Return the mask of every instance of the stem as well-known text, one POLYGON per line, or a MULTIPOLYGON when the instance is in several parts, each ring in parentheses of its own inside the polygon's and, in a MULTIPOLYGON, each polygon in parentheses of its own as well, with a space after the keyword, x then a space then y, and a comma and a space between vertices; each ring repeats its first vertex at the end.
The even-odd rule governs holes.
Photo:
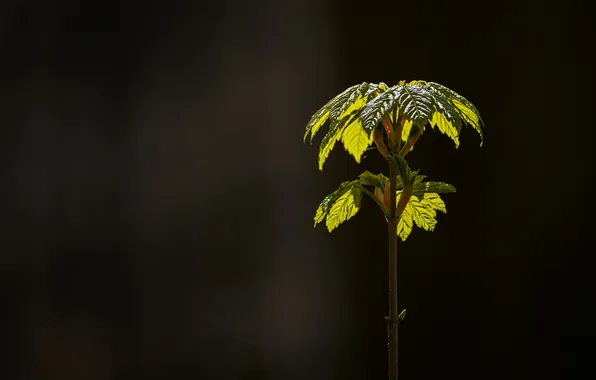
POLYGON ((383 119, 383 125, 385 129, 388 139, 388 141, 392 150, 394 149, 393 144, 394 138, 394 134, 392 126, 392 124, 388 115, 385 115, 383 119))
POLYGON ((401 149, 398 154, 398 155, 402 157, 406 155, 412 148, 414 145, 418 140, 421 134, 421 131, 419 127, 415 126, 411 127, 413 128, 408 139, 406 143, 401 149))
POLYGON ((388 294, 389 298, 389 316, 386 318, 388 331, 388 342, 389 376, 389 380, 398 380, 398 294, 397 271, 398 262, 397 249, 397 231, 396 208, 396 178, 398 174, 397 167, 395 163, 392 159, 388 159, 390 170, 389 180, 390 182, 390 187, 389 191, 391 195, 390 200, 388 224, 388 250, 389 290, 388 294))
POLYGON ((402 133, 403 129, 406 119, 405 115, 400 115, 399 120, 395 119, 396 121, 396 129, 393 136, 394 140, 392 146, 392 152, 395 153, 400 152, 402 139, 402 133))

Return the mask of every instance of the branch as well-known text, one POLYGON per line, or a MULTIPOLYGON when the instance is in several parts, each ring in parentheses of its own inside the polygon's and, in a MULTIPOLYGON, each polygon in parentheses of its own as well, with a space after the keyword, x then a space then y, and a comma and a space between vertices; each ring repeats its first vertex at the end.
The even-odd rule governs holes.
POLYGON ((388 208, 375 197, 373 193, 372 193, 361 185, 359 184, 354 185, 356 186, 362 190, 364 194, 368 195, 381 209, 382 211, 385 215, 387 217, 389 213, 388 208))
POLYGON ((392 141, 394 149, 392 152, 396 153, 400 151, 401 141, 401 137, 404 125, 406 120, 406 117, 407 116, 403 115, 399 118, 399 122, 397 124, 397 128, 394 134, 394 141, 392 141))

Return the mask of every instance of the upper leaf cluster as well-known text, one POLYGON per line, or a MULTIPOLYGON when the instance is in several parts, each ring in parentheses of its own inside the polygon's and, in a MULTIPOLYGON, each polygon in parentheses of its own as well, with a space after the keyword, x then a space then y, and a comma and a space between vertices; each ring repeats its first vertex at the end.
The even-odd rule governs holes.
POLYGON ((418 127, 422 134, 427 126, 434 127, 453 140, 457 148, 459 144, 459 136, 463 126, 470 126, 480 134, 482 146, 483 136, 483 122, 477 109, 471 102, 447 87, 433 82, 413 81, 408 83, 402 82, 390 88, 384 83, 374 84, 365 82, 347 89, 332 99, 313 115, 306 128, 304 140, 310 135, 310 141, 325 123, 329 120, 329 129, 323 138, 319 150, 319 169, 322 170, 325 161, 336 142, 341 140, 345 148, 359 163, 363 154, 373 141, 372 133, 380 124, 385 116, 389 116, 392 122, 397 124, 398 119, 405 118, 401 138, 405 143, 413 127, 418 127))

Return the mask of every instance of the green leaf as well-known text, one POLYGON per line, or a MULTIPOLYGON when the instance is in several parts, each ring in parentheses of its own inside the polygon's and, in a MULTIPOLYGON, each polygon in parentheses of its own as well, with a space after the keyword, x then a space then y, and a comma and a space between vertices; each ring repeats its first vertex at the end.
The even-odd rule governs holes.
MULTIPOLYGON (((441 112, 445 118, 441 121, 444 125, 436 124, 440 131, 449 136, 454 133, 453 130, 455 129, 458 136, 462 124, 469 125, 479 133, 481 140, 481 147, 483 143, 483 122, 478 111, 474 105, 461 95, 450 89, 440 84, 433 82, 429 82, 425 85, 435 98, 436 103, 441 105, 441 112), (446 133, 440 128, 448 128, 446 133)), ((460 143, 454 139, 456 146, 460 143)))
POLYGON ((397 97, 398 106, 400 110, 413 125, 419 126, 422 131, 424 130, 424 126, 429 122, 435 109, 435 106, 433 100, 423 88, 423 82, 414 81, 402 87, 404 91, 400 91, 397 97))
POLYGON ((435 193, 439 194, 444 193, 456 193, 456 188, 452 185, 446 183, 440 182, 434 182, 430 181, 428 182, 421 182, 415 183, 414 188, 413 194, 419 196, 428 193, 435 193))
POLYGON ((404 123, 404 125, 402 131, 402 140, 404 143, 407 142, 408 139, 412 129, 413 123, 411 120, 406 120, 404 123))
POLYGON ((326 196, 319 206, 315 214, 314 221, 314 226, 326 219, 326 225, 330 233, 342 223, 355 215, 358 211, 360 207, 362 195, 362 190, 358 187, 360 180, 356 180, 342 183, 336 191, 326 196))
POLYGON ((376 126, 382 121, 383 117, 387 114, 394 108, 396 100, 394 94, 394 87, 387 90, 366 104, 362 111, 361 118, 364 130, 368 133, 372 133, 376 126))
POLYGON ((316 211, 314 219, 315 223, 314 224, 315 226, 323 221, 327 215, 330 209, 340 196, 351 189, 357 181, 348 181, 340 184, 339 188, 335 191, 326 196, 320 204, 316 211))
POLYGON ((318 131, 322 125, 326 122, 330 115, 332 109, 337 103, 346 101, 354 90, 354 89, 359 87, 361 85, 354 85, 345 90, 341 93, 329 101, 311 117, 310 121, 307 125, 306 130, 304 137, 304 141, 305 141, 310 132, 310 140, 312 143, 312 139, 318 131))
POLYGON ((358 176, 362 185, 367 185, 376 187, 384 191, 385 184, 389 179, 382 174, 373 174, 369 171, 365 171, 358 176))
POLYGON ((406 315, 406 310, 408 309, 405 309, 401 311, 398 316, 398 323, 401 323, 404 319, 406 315))
MULTIPOLYGON (((363 129, 360 117, 361 111, 368 101, 376 95, 388 87, 383 83, 379 84, 370 84, 365 82, 360 85, 350 87, 331 102, 326 105, 329 112, 329 119, 330 125, 328 133, 325 135, 319 149, 319 169, 322 170, 324 164, 334 146, 337 141, 342 140, 344 147, 355 159, 359 164, 363 154, 372 142, 372 133, 363 129)), ((307 127, 308 132, 310 123, 307 127)), ((318 124, 314 123, 313 127, 318 124)))
POLYGON ((342 141, 346 150, 354 157, 357 163, 360 163, 362 155, 371 144, 373 140, 372 133, 368 133, 363 129, 361 121, 358 119, 349 125, 342 134, 342 141))
POLYGON ((365 194, 371 198, 380 208, 386 218, 389 216, 388 210, 386 206, 378 199, 376 198, 374 194, 365 188, 362 184, 359 183, 355 186, 358 186, 362 192, 364 194, 365 194))
POLYGON ((334 147, 335 143, 341 139, 346 126, 358 121, 357 116, 360 110, 355 110, 346 118, 344 118, 342 123, 335 124, 324 137, 321 143, 319 150, 319 158, 318 162, 319 166, 319 170, 322 170, 324 162, 325 162, 329 155, 329 154, 334 147))
POLYGON ((364 194, 368 195, 381 209, 385 214, 386 210, 384 205, 377 200, 373 193, 367 190, 364 186, 372 186, 384 189, 385 183, 388 179, 384 175, 380 174, 376 175, 366 171, 359 175, 358 180, 343 182, 337 190, 326 196, 320 204, 316 211, 314 219, 314 226, 326 219, 326 226, 330 232, 355 215, 360 208, 362 196, 364 194))
MULTIPOLYGON (((404 242, 410 234, 413 228, 413 221, 411 213, 410 204, 411 200, 412 201, 413 195, 406 207, 402 212, 397 226, 397 234, 404 242)), ((399 194, 396 202, 399 203, 399 194)))
POLYGON ((330 209, 326 219, 326 225, 330 233, 341 224, 354 216, 359 210, 361 205, 362 193, 360 188, 356 186, 352 186, 351 188, 339 197, 330 209))
POLYGON ((433 114, 431 122, 430 121, 431 127, 437 127, 441 133, 443 133, 454 141, 456 148, 459 148, 459 137, 462 125, 462 121, 458 110, 451 100, 451 94, 444 91, 443 86, 431 82, 426 85, 425 89, 434 100, 436 105, 436 110, 433 114))
POLYGON ((418 171, 412 171, 408 165, 406 160, 404 157, 394 156, 392 155, 391 157, 397 167, 399 175, 401 179, 401 188, 415 182, 418 175, 418 171))
MULTIPOLYGON (((437 193, 427 193, 420 195, 413 195, 401 215, 397 228, 397 234, 404 242, 412 231, 414 224, 423 229, 429 231, 433 231, 437 223, 436 216, 436 211, 440 211, 446 214, 446 207, 444 202, 437 193)), ((398 203, 401 194, 398 194, 397 201, 398 203)))

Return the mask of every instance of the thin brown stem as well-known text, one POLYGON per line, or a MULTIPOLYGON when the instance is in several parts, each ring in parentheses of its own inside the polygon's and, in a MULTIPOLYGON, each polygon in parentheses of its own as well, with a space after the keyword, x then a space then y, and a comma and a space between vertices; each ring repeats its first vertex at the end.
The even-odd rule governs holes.
POLYGON ((389 182, 390 182, 389 191, 391 195, 390 200, 388 224, 388 271, 389 287, 388 291, 389 303, 389 316, 386 318, 388 327, 388 349, 389 371, 389 380, 398 380, 398 293, 397 270, 398 263, 397 248, 397 229, 396 206, 396 178, 398 174, 397 166, 392 159, 388 159, 390 169, 389 182))
POLYGON ((398 155, 402 157, 406 155, 412 148, 418 140, 421 134, 421 131, 419 127, 415 126, 412 126, 413 130, 412 130, 408 139, 406 143, 401 149, 398 154, 398 155))
POLYGON ((383 125, 385 129, 388 139, 388 141, 390 145, 390 148, 393 152, 394 147, 393 145, 394 137, 394 133, 391 121, 388 115, 385 115, 383 119, 383 125))
POLYGON ((402 138, 402 134, 403 128, 405 124, 406 119, 405 115, 401 115, 397 121, 396 119, 396 129, 393 136, 392 147, 392 152, 396 153, 400 151, 401 147, 402 138))

